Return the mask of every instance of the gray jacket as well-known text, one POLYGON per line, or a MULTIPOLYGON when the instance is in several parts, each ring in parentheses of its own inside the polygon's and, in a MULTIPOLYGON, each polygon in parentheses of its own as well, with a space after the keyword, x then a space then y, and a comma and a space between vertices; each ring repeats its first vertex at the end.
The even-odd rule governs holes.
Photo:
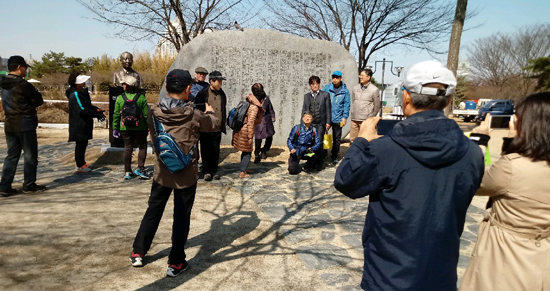
POLYGON ((375 117, 380 110, 380 92, 378 88, 373 84, 369 82, 366 88, 362 90, 361 84, 354 85, 351 101, 351 119, 357 121, 362 121, 370 117, 375 117))

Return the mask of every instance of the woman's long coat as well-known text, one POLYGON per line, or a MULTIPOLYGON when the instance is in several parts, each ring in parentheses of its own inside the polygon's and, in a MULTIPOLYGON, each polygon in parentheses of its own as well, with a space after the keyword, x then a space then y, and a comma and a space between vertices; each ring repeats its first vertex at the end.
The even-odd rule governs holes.
POLYGON ((481 186, 476 195, 490 196, 493 201, 492 209, 481 224, 478 235, 478 239, 459 290, 508 291, 528 290, 533 291, 550 291, 550 165, 543 161, 534 162, 530 159, 516 154, 509 154, 502 157, 487 170, 483 178, 481 186))
POLYGON ((264 111, 264 115, 261 123, 255 126, 255 139, 265 139, 274 135, 275 134, 274 123, 276 119, 274 110, 270 99, 266 96, 263 101, 262 106, 264 111))

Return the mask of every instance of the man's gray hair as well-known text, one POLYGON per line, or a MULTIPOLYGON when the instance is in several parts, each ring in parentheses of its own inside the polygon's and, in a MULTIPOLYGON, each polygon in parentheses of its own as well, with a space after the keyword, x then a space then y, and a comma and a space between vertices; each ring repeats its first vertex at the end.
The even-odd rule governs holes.
POLYGON ((417 109, 427 110, 431 109, 442 110, 446 107, 448 101, 451 95, 447 96, 427 95, 414 93, 410 92, 411 99, 412 101, 412 105, 417 109))

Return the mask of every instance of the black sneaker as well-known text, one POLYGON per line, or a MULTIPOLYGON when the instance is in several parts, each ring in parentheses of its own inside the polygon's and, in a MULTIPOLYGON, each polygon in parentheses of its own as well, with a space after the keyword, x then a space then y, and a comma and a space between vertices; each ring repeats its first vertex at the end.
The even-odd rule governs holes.
POLYGON ((34 184, 29 187, 23 189, 23 193, 37 193, 42 192, 48 189, 46 188, 48 187, 41 185, 34 184))
POLYGON ((17 194, 17 190, 12 188, 11 188, 7 190, 4 190, 0 191, 0 195, 3 197, 7 197, 17 194))
POLYGON ((204 180, 207 181, 212 181, 212 175, 207 173, 208 174, 204 174, 204 180))
POLYGON ((220 175, 216 174, 214 174, 213 179, 216 180, 220 180, 220 175))
POLYGON ((188 264, 187 261, 184 261, 184 262, 177 265, 171 264, 168 265, 167 274, 167 276, 171 277, 175 277, 179 275, 180 273, 184 271, 188 268, 188 264))
POLYGON ((145 264, 143 264, 143 260, 144 256, 136 253, 132 252, 129 258, 131 262, 133 267, 141 267, 145 264))
POLYGON ((262 159, 266 159, 267 157, 267 151, 266 153, 265 151, 261 153, 261 157, 262 159))
POLYGON ((254 159, 253 163, 257 164, 258 162, 259 164, 262 158, 261 156, 256 156, 254 159))

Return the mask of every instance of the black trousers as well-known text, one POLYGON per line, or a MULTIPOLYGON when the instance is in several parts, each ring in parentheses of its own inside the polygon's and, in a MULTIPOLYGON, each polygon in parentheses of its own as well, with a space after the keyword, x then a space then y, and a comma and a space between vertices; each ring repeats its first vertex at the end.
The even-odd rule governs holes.
POLYGON ((146 255, 150 248, 163 214, 167 202, 173 190, 174 193, 174 203, 172 233, 172 247, 169 256, 169 260, 170 264, 179 264, 184 262, 186 257, 184 248, 189 234, 191 212, 194 202, 197 184, 187 188, 181 189, 174 189, 165 187, 153 181, 147 209, 142 220, 133 244, 133 252, 142 255, 146 255))
POLYGON ((200 142, 202 161, 203 170, 202 170, 204 174, 209 174, 213 175, 217 173, 219 161, 220 151, 221 136, 222 132, 216 132, 206 133, 200 132, 200 142))
POLYGON ((23 151, 24 163, 24 180, 23 189, 31 187, 36 181, 36 174, 38 162, 38 147, 36 130, 29 131, 13 133, 11 132, 6 132, 5 135, 7 147, 7 155, 4 161, 1 180, 0 181, 0 190, 5 191, 11 189, 17 167, 18 162, 21 155, 21 151, 23 151))
POLYGON ((273 138, 274 137, 270 136, 265 139, 266 140, 263 149, 262 146, 262 139, 255 139, 255 144, 254 155, 257 156, 255 157, 260 156, 261 152, 268 152, 270 149, 272 144, 273 138))
POLYGON ((307 160, 305 167, 309 169, 313 169, 316 165, 317 161, 317 154, 316 154, 311 157, 299 156, 295 154, 290 154, 290 156, 288 162, 289 167, 288 168, 289 174, 294 175, 299 174, 301 169, 300 168, 299 164, 300 160, 305 159, 307 160))
POLYGON ((340 149, 342 133, 342 127, 340 127, 340 123, 331 123, 333 138, 333 143, 331 152, 331 156, 332 160, 337 159, 338 154, 340 149))
POLYGON ((75 159, 76 165, 77 167, 81 167, 85 165, 86 164, 85 159, 86 150, 88 145, 88 140, 83 140, 85 141, 76 141, 75 148, 75 159))
POLYGON ((317 170, 321 170, 323 165, 323 163, 325 156, 325 151, 323 148, 323 143, 324 137, 326 130, 326 124, 312 124, 312 126, 315 126, 317 131, 316 135, 318 135, 321 142, 321 145, 317 151, 316 151, 314 156, 316 156, 315 163, 315 167, 317 170))
POLYGON ((125 172, 132 172, 131 164, 133 149, 134 139, 138 145, 139 150, 138 155, 138 168, 143 170, 147 153, 147 130, 126 130, 121 132, 124 144, 124 149, 123 160, 125 172))

